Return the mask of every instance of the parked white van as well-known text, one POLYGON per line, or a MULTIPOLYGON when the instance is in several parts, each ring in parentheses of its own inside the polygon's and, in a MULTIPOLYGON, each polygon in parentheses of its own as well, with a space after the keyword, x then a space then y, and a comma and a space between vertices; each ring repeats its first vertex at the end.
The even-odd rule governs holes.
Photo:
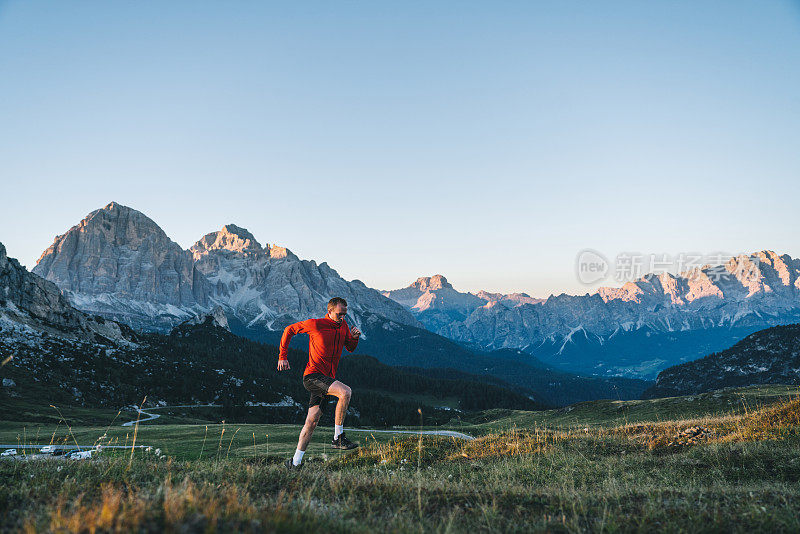
POLYGON ((6 449, 4 452, 0 453, 0 456, 13 456, 17 455, 17 453, 16 449, 6 449))

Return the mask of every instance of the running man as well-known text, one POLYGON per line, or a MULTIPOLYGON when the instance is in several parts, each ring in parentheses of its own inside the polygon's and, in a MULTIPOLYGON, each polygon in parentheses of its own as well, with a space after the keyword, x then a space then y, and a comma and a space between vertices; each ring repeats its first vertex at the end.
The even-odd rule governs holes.
POLYGON ((351 388, 335 379, 337 366, 344 346, 350 353, 355 350, 361 333, 357 327, 350 329, 344 319, 347 312, 347 304, 344 298, 334 297, 328 302, 326 317, 318 319, 310 319, 292 324, 285 328, 280 342, 278 366, 279 371, 290 369, 287 353, 290 340, 295 334, 304 333, 309 335, 309 359, 304 371, 303 385, 310 393, 309 408, 303 429, 300 434, 297 448, 293 458, 286 459, 286 468, 297 469, 301 464, 303 456, 324 408, 326 394, 338 397, 335 414, 335 431, 331 446, 340 449, 351 449, 359 446, 345 437, 343 426, 344 417, 351 397, 351 388))

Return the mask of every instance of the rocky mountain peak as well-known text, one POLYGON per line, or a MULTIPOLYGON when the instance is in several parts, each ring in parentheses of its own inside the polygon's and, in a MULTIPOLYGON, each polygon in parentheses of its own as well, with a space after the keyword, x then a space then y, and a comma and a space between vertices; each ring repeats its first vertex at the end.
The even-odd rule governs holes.
POLYGON ((481 290, 476 293, 476 296, 488 302, 499 301, 503 297, 503 293, 491 292, 485 290, 481 290))
POLYGON ((800 269, 800 259, 795 259, 787 254, 779 255, 773 251, 769 250, 763 250, 753 254, 748 259, 751 263, 758 262, 758 269, 761 276, 770 281, 770 285, 784 286, 796 289, 800 289, 800 276, 798 276, 800 269))
POLYGON ((114 246, 122 244, 134 248, 141 246, 142 242, 151 238, 158 240, 169 240, 163 230, 151 219, 142 213, 136 210, 112 201, 102 208, 93 211, 64 234, 56 236, 52 245, 42 253, 34 270, 38 267, 40 271, 49 265, 49 261, 53 256, 62 252, 63 247, 74 245, 79 234, 91 234, 114 246), (45 266, 39 267, 44 262, 45 266))
POLYGON ((453 289, 453 287, 442 274, 437 274, 430 277, 420 277, 414 282, 413 287, 417 288, 421 292, 438 290, 443 289, 453 289))
POLYGON ((112 201, 103 208, 93 211, 64 234, 56 237, 53 243, 42 255, 33 269, 34 273, 56 284, 68 295, 75 306, 85 311, 127 321, 134 326, 145 318, 149 323, 155 316, 168 325, 194 314, 194 310, 206 307, 208 297, 208 282, 194 267, 191 254, 169 238, 155 222, 141 212, 112 201))
POLYGON ((441 273, 430 277, 420 277, 412 284, 404 288, 395 290, 385 291, 382 294, 405 307, 415 314, 425 314, 426 326, 432 329, 449 323, 456 317, 464 319, 475 309, 486 304, 485 300, 471 293, 461 293, 454 288, 441 273))
POLYGON ((113 201, 102 208, 92 211, 83 221, 87 226, 91 224, 100 225, 104 222, 119 221, 127 223, 129 221, 134 224, 140 232, 152 232, 166 235, 160 227, 151 219, 141 212, 137 210, 113 201))
POLYGON ((219 233, 219 234, 242 242, 247 246, 255 248, 261 248, 261 246, 251 232, 246 229, 233 224, 226 224, 219 233))
POLYGON ((507 306, 511 306, 512 307, 524 304, 541 304, 546 299, 535 298, 524 292, 518 292, 506 294, 495 292, 490 292, 485 290, 481 290, 476 293, 477 298, 482 299, 488 303, 499 302, 507 306))
POLYGON ((198 261, 212 252, 219 251, 224 251, 258 257, 260 255, 277 259, 290 257, 298 259, 288 248, 267 244, 263 247, 247 229, 232 224, 228 224, 218 231, 207 234, 193 245, 190 249, 194 260, 198 261))
POLYGON ((378 292, 361 284, 347 283, 325 262, 319 263, 300 259, 286 248, 267 244, 262 247, 246 229, 231 224, 205 236, 190 248, 197 269, 212 286, 213 295, 210 299, 224 306, 226 312, 250 329, 277 330, 292 322, 324 313, 326 303, 333 296, 341 296, 347 299, 354 317, 367 310, 376 311, 387 318, 415 326, 419 324, 412 315, 391 300, 382 298, 378 292))
POLYGON ((232 224, 224 225, 221 230, 207 234, 193 245, 190 249, 196 261, 199 257, 211 251, 220 250, 225 250, 237 253, 254 253, 263 252, 263 248, 253 235, 247 230, 232 224))

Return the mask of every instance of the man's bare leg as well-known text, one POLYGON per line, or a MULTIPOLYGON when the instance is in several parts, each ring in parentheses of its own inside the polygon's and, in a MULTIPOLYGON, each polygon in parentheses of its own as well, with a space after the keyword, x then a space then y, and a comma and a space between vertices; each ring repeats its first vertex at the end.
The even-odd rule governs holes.
POLYGON ((306 420, 300 434, 297 449, 294 460, 295 465, 299 465, 300 462, 305 451, 306 450, 321 415, 321 410, 319 405, 309 408, 306 420))
POLYGON ((337 380, 332 383, 328 390, 328 394, 335 396, 338 398, 335 414, 335 425, 342 426, 350 400, 352 393, 351 388, 337 380))
POLYGON ((335 423, 334 436, 332 446, 336 448, 348 450, 359 446, 356 444, 347 439, 344 433, 343 423, 352 393, 351 389, 340 381, 336 381, 328 388, 328 394, 338 397, 335 415, 335 423))

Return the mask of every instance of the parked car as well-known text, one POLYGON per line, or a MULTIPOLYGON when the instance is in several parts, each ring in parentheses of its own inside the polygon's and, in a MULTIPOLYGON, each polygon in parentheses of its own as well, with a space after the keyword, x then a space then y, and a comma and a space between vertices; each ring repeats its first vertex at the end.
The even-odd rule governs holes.
POLYGON ((66 455, 66 458, 74 460, 78 460, 91 458, 92 450, 83 451, 79 451, 75 450, 77 451, 72 451, 66 455))
POLYGON ((17 455, 17 453, 16 449, 6 449, 4 452, 0 453, 0 456, 4 456, 2 457, 9 456, 13 456, 17 455))
POLYGON ((56 446, 52 445, 46 445, 40 449, 40 453, 45 454, 52 454, 56 451, 56 446))

